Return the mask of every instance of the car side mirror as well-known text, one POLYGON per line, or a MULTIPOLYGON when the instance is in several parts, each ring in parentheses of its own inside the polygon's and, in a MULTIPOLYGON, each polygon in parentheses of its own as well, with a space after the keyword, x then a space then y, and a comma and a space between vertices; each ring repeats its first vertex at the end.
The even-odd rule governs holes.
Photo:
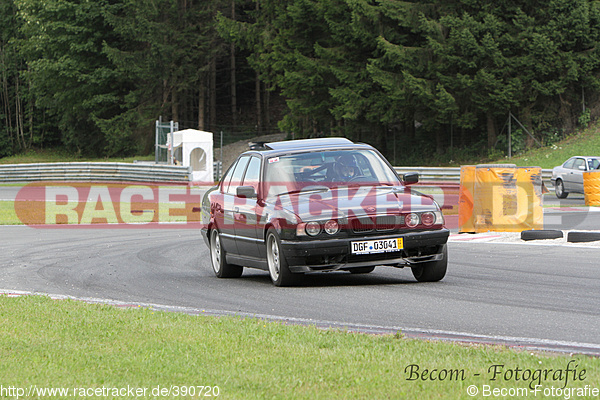
POLYGON ((419 174, 415 172, 411 172, 413 173, 407 173, 403 175, 403 178, 404 184, 408 185, 416 183, 420 182, 419 181, 419 174))
POLYGON ((257 194, 255 188, 252 186, 241 186, 236 188, 236 194, 238 197, 245 198, 257 198, 257 194))
POLYGON ((584 166, 579 166, 579 170, 585 171, 586 169, 586 167, 584 166))

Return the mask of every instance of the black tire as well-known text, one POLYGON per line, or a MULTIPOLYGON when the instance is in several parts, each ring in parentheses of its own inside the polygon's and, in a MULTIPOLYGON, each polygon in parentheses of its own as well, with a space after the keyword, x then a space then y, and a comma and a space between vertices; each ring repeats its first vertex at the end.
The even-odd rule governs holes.
POLYGON ((355 274, 364 274, 372 272, 375 268, 374 266, 371 266, 367 267, 363 267, 353 268, 349 269, 350 273, 355 274))
POLYGON ((448 257, 447 252, 447 246, 448 245, 444 244, 442 253, 443 257, 441 260, 424 263, 421 263, 414 267, 411 267, 413 275, 417 281, 422 282, 433 282, 438 281, 444 278, 447 270, 448 257))
POLYGON ((526 241, 531 240, 535 240, 554 239, 561 238, 564 236, 562 231, 558 230, 527 230, 521 232, 521 239, 526 241))
POLYGON ((220 278, 237 278, 241 276, 243 272, 243 267, 235 265, 229 264, 226 261, 226 251, 221 247, 220 234, 216 228, 210 232, 210 245, 211 265, 216 276, 220 278))
POLYGON ((281 250, 281 242, 275 230, 271 229, 267 233, 266 242, 267 262, 270 276, 274 285, 279 287, 295 285, 299 279, 300 274, 293 274, 290 270, 286 259, 281 250))
POLYGON ((557 179, 555 182, 555 194, 557 198, 562 199, 567 198, 568 194, 569 193, 564 190, 564 184, 561 179, 557 179))
POLYGON ((600 232, 581 232, 573 231, 568 233, 567 237, 567 241, 570 242, 580 243, 587 242, 600 241, 600 232))

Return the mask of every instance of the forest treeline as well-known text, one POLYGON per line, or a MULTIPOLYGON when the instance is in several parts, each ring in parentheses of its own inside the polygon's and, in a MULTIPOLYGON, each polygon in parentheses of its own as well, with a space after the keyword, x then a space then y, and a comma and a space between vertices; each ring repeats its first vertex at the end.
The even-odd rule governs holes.
POLYGON ((286 132, 295 137, 343 136, 375 145, 394 161, 408 164, 430 159, 449 159, 466 153, 500 155, 507 151, 507 119, 511 112, 531 135, 520 129, 513 130, 513 153, 538 143, 552 143, 598 116, 600 112, 600 2, 587 0, 432 0, 424 1, 356 0, 3 0, 0 4, 0 158, 32 148, 63 147, 76 154, 108 156, 148 153, 153 150, 155 121, 160 117, 178 122, 180 127, 222 132, 227 136, 286 132))

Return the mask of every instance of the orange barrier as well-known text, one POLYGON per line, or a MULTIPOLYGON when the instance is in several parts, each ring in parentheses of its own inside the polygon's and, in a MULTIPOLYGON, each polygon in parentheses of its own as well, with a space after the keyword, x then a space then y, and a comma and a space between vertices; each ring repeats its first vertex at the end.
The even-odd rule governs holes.
POLYGON ((475 178, 476 166, 461 166, 459 197, 459 232, 475 232, 473 217, 474 200, 473 196, 475 185, 475 178))
POLYGON ((585 204, 588 206, 600 206, 600 171, 592 171, 588 172, 583 172, 583 178, 584 190, 585 204))
POLYGON ((493 231, 520 232, 524 230, 543 229, 542 191, 544 187, 542 183, 542 172, 540 167, 518 167, 510 165, 488 165, 466 166, 461 167, 461 187, 459 197, 459 233, 467 232, 471 233, 493 231))

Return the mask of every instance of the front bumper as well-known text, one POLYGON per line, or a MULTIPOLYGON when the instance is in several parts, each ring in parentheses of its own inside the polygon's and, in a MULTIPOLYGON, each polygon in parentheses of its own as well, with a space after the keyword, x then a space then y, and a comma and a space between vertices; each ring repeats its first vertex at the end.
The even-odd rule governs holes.
POLYGON ((415 265, 424 262, 436 261, 443 259, 443 248, 449 238, 449 230, 444 228, 439 230, 431 231, 407 232, 373 236, 336 239, 301 241, 281 240, 281 247, 291 271, 297 273, 319 271, 331 271, 369 266, 387 265, 399 267, 415 265), (377 240, 388 239, 402 237, 405 245, 401 251, 362 255, 352 255, 351 250, 351 242, 359 240, 377 240))

